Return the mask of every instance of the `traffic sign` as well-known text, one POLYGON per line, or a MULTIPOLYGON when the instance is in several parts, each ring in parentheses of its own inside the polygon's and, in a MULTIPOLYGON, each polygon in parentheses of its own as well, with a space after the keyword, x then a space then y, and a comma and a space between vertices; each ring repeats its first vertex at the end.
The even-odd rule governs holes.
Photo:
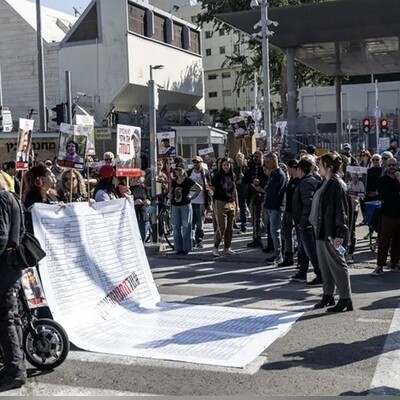
POLYGON ((374 118, 377 119, 381 117, 381 109, 380 111, 379 107, 375 107, 374 110, 374 118))
POLYGON ((258 122, 260 121, 262 117, 262 114, 260 110, 261 109, 255 108, 253 109, 251 114, 254 121, 258 122))

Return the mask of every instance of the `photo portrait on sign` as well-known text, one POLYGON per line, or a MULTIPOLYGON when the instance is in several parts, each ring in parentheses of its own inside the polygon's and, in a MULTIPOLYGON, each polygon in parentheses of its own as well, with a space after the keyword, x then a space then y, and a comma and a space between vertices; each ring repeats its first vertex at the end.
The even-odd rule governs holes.
POLYGON ((47 303, 41 283, 38 274, 36 267, 31 267, 23 271, 22 280, 22 285, 28 304, 30 308, 35 308, 42 307, 47 305, 47 303))
POLYGON ((229 119, 229 122, 233 131, 235 138, 238 140, 244 139, 245 137, 249 136, 249 132, 247 130, 246 122, 245 117, 241 116, 239 116, 229 119))
POLYGON ((203 161, 207 166, 207 167, 210 171, 215 160, 215 156, 214 149, 213 147, 209 147, 207 148, 198 150, 198 154, 202 157, 203 161))
POLYGON ((88 130, 88 137, 86 147, 86 155, 95 155, 95 136, 94 117, 89 115, 76 115, 76 124, 87 128, 88 130))
POLYGON ((346 169, 346 182, 350 196, 357 196, 363 198, 365 197, 366 186, 367 180, 367 174, 368 168, 355 166, 347 166, 346 169))
POLYGON ((87 137, 88 129, 82 126, 65 124, 61 124, 60 129, 59 146, 58 148, 57 163, 62 167, 79 169, 83 169, 85 160, 87 141, 87 137))
POLYGON ((172 157, 176 156, 176 132, 174 131, 171 131, 167 132, 158 132, 157 134, 158 152, 158 157, 161 158, 172 157))
POLYGON ((141 140, 141 128, 139 127, 124 125, 117 125, 117 140, 116 163, 116 177, 136 177, 140 176, 140 162, 141 140))
POLYGON ((19 129, 17 146, 16 165, 16 170, 24 170, 28 169, 29 161, 31 161, 32 151, 32 131, 34 123, 34 120, 24 119, 21 118, 19 121, 19 129))

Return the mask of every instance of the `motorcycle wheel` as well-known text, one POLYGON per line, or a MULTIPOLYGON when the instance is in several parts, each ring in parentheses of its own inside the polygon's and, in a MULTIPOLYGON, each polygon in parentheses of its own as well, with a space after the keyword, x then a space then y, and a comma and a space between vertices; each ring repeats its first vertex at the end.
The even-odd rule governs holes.
POLYGON ((64 362, 69 352, 70 345, 67 333, 62 326, 55 321, 50 319, 38 319, 33 322, 33 325, 36 332, 37 336, 29 329, 24 330, 24 336, 23 343, 27 361, 33 366, 40 370, 50 370, 56 368, 64 362))

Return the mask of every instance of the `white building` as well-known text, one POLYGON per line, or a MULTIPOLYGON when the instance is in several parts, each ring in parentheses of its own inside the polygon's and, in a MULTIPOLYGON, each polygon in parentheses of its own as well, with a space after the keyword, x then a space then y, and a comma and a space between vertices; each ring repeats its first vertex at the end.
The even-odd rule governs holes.
MULTIPOLYGON (((226 57, 234 53, 243 54, 249 53, 247 45, 241 42, 241 34, 238 32, 221 29, 214 32, 215 28, 212 23, 207 23, 202 30, 202 46, 205 92, 205 106, 206 110, 213 114, 222 109, 241 110, 249 110, 254 104, 254 97, 253 84, 240 89, 238 92, 234 91, 236 72, 240 70, 241 66, 239 64, 236 68, 222 67, 226 57)), ((150 3, 167 11, 187 21, 196 22, 198 13, 201 13, 201 4, 195 0, 150 0, 150 3)))
MULTIPOLYGON (((87 94, 79 99, 79 104, 92 113, 100 124, 111 110, 117 113, 132 113, 149 107, 148 85, 150 66, 163 65, 163 69, 154 70, 154 79, 159 86, 159 107, 170 110, 196 108, 202 109, 203 87, 202 61, 200 51, 200 33, 196 26, 155 8, 140 0, 93 0, 75 23, 74 17, 43 8, 43 29, 45 68, 46 101, 48 108, 66 100, 65 71, 70 71, 73 97, 80 93, 87 94)), ((4 104, 12 109, 14 120, 26 116, 28 109, 38 109, 38 85, 35 4, 24 0, 0 0, 0 53, 2 69, 4 104)))

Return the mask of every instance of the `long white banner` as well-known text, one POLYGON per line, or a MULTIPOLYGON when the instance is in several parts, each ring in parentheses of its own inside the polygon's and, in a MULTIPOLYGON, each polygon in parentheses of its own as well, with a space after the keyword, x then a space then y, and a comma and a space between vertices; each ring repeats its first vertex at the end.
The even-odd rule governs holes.
POLYGON ((301 313, 285 312, 214 306, 202 306, 161 302, 140 237, 132 200, 120 199, 113 201, 98 203, 92 208, 86 203, 72 203, 62 210, 57 205, 36 204, 33 210, 35 233, 47 254, 39 266, 45 294, 54 318, 65 327, 72 343, 83 349, 98 352, 226 366, 243 367, 254 359, 268 346, 287 331, 301 313))

